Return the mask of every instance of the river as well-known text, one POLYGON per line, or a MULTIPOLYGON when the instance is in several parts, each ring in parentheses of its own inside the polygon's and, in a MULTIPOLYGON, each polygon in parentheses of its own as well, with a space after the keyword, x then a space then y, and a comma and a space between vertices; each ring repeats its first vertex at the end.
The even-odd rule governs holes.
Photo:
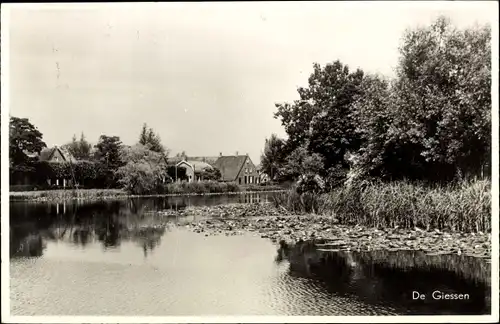
POLYGON ((167 222, 174 224, 180 221, 175 217, 166 220, 154 213, 159 210, 184 208, 193 205, 264 202, 270 199, 269 193, 239 195, 125 199, 114 201, 85 203, 79 202, 60 204, 10 202, 10 273, 11 315, 18 315, 200 316, 207 315, 294 315, 298 316, 333 315, 486 314, 490 311, 489 264, 482 260, 457 256, 426 256, 415 251, 394 252, 380 255, 368 254, 327 253, 307 244, 289 249, 280 248, 268 240, 254 235, 226 236, 207 236, 193 232, 181 226, 158 226, 167 222), (465 300, 434 300, 431 295, 433 291, 460 293, 469 295, 465 300), (405 262, 417 259, 428 266, 405 266, 405 262), (415 291, 426 295, 426 299, 413 300, 415 291))

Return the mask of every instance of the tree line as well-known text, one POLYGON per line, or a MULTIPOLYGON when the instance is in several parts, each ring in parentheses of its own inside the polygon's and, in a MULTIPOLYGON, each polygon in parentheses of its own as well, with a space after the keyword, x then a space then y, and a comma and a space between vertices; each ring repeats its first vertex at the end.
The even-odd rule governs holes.
MULTIPOLYGON (((43 140, 43 134, 26 118, 10 117, 10 167, 11 185, 28 177, 33 184, 45 186, 47 179, 62 178, 75 180, 81 186, 89 188, 122 188, 138 194, 144 193, 161 192, 161 187, 171 182, 176 178, 182 180, 187 180, 185 169, 177 168, 168 162, 169 150, 162 145, 160 136, 144 123, 137 143, 132 146, 124 145, 118 136, 101 135, 95 145, 90 144, 82 133, 78 140, 75 134, 71 141, 61 146, 63 150, 68 152, 75 160, 70 163, 52 163, 45 161, 40 161, 39 156, 42 150, 48 146, 43 140)), ((205 180, 220 180, 220 173, 216 170, 208 170, 202 175, 205 180)))
POLYGON ((315 63, 306 87, 298 88, 299 100, 276 104, 275 118, 280 120, 287 134, 287 139, 280 138, 274 134, 266 140, 261 160, 262 169, 273 179, 279 181, 296 180, 306 175, 319 175, 328 187, 334 187, 350 179, 374 178, 387 181, 403 179, 431 182, 446 182, 471 176, 484 176, 489 174, 491 150, 491 30, 489 25, 459 29, 453 26, 447 18, 441 16, 429 26, 409 29, 402 36, 395 78, 389 78, 379 75, 366 73, 360 69, 353 70, 338 60, 323 66, 315 63))

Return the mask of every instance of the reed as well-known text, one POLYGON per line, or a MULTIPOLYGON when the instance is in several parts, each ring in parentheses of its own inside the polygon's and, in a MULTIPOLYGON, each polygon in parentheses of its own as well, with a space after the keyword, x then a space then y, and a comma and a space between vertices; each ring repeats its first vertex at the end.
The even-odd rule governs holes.
POLYGON ((94 199, 118 197, 126 197, 128 194, 124 191, 120 189, 80 189, 76 190, 68 189, 62 189, 60 190, 30 191, 20 192, 10 192, 10 200, 15 201, 40 200, 57 201, 67 200, 72 199, 94 199))
POLYGON ((427 230, 435 229, 462 232, 491 232, 491 180, 469 180, 458 183, 442 186, 428 186, 405 181, 388 183, 372 183, 339 188, 331 192, 320 195, 305 194, 299 195, 293 190, 274 196, 274 204, 278 207, 282 207, 294 213, 310 213, 333 216, 342 224, 352 225, 357 224, 369 227, 384 228, 413 228, 417 227, 427 230))

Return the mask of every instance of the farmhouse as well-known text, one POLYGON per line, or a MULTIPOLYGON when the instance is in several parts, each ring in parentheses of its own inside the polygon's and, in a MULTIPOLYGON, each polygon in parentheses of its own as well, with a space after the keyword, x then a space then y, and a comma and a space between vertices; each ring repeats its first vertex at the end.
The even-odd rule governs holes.
POLYGON ((176 157, 165 159, 168 166, 174 166, 178 169, 183 168, 185 171, 185 179, 181 179, 175 176, 174 181, 178 182, 185 181, 189 182, 198 181, 202 181, 204 180, 203 176, 204 172, 209 170, 213 170, 213 166, 208 163, 203 161, 202 157, 194 158, 189 158, 185 156, 176 157))
POLYGON ((248 155, 240 155, 236 151, 236 155, 228 156, 223 156, 221 152, 220 155, 213 165, 221 171, 222 181, 229 182, 235 182, 238 184, 249 184, 260 183, 259 175, 255 166, 248 155))
MULTIPOLYGON (((39 157, 39 161, 53 163, 77 163, 76 159, 66 150, 57 146, 55 146, 50 148, 46 148, 41 151, 39 157)), ((64 179, 66 178, 61 179, 57 178, 53 179, 49 178, 46 183, 50 186, 52 185, 65 187, 71 185, 71 179, 64 179)))
MULTIPOLYGON (((238 184, 256 184, 260 183, 260 176, 254 164, 248 155, 239 155, 237 151, 235 155, 225 156, 220 153, 219 156, 212 156, 202 157, 204 156, 190 157, 184 155, 166 159, 168 166, 175 166, 178 168, 184 168, 186 172, 186 177, 185 181, 191 182, 196 181, 203 181, 203 172, 217 168, 221 173, 221 181, 228 182, 235 182, 238 184)), ((176 180, 180 182, 181 178, 176 180)))

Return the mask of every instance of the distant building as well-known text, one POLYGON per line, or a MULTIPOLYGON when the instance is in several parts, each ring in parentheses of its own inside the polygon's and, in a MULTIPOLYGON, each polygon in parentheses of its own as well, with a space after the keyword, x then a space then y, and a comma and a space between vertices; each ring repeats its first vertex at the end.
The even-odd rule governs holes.
MULTIPOLYGON (((77 160, 66 150, 57 146, 55 146, 50 148, 46 148, 41 151, 39 157, 39 161, 53 163, 65 163, 69 162, 73 163, 77 163, 77 160)), ((55 179, 48 178, 46 183, 50 186, 54 185, 57 186, 61 186, 64 188, 71 185, 72 183, 71 179, 61 178, 53 178, 55 179)))
POLYGON ((40 153, 39 157, 39 161, 52 162, 76 162, 76 159, 66 150, 57 146, 53 146, 55 147, 47 148, 43 149, 40 153))
POLYGON ((213 165, 221 171, 222 181, 229 182, 235 182, 238 184, 251 184, 260 183, 259 175, 255 166, 248 155, 239 155, 236 151, 236 155, 230 156, 223 156, 221 152, 219 157, 213 165))
MULTIPOLYGON (((174 157, 165 159, 167 165, 185 169, 185 173, 186 177, 185 181, 189 182, 198 181, 203 181, 203 175, 204 171, 211 170, 214 168, 211 164, 202 161, 202 158, 193 159, 189 157, 174 157)), ((175 182, 181 182, 181 179, 173 177, 175 182)))

